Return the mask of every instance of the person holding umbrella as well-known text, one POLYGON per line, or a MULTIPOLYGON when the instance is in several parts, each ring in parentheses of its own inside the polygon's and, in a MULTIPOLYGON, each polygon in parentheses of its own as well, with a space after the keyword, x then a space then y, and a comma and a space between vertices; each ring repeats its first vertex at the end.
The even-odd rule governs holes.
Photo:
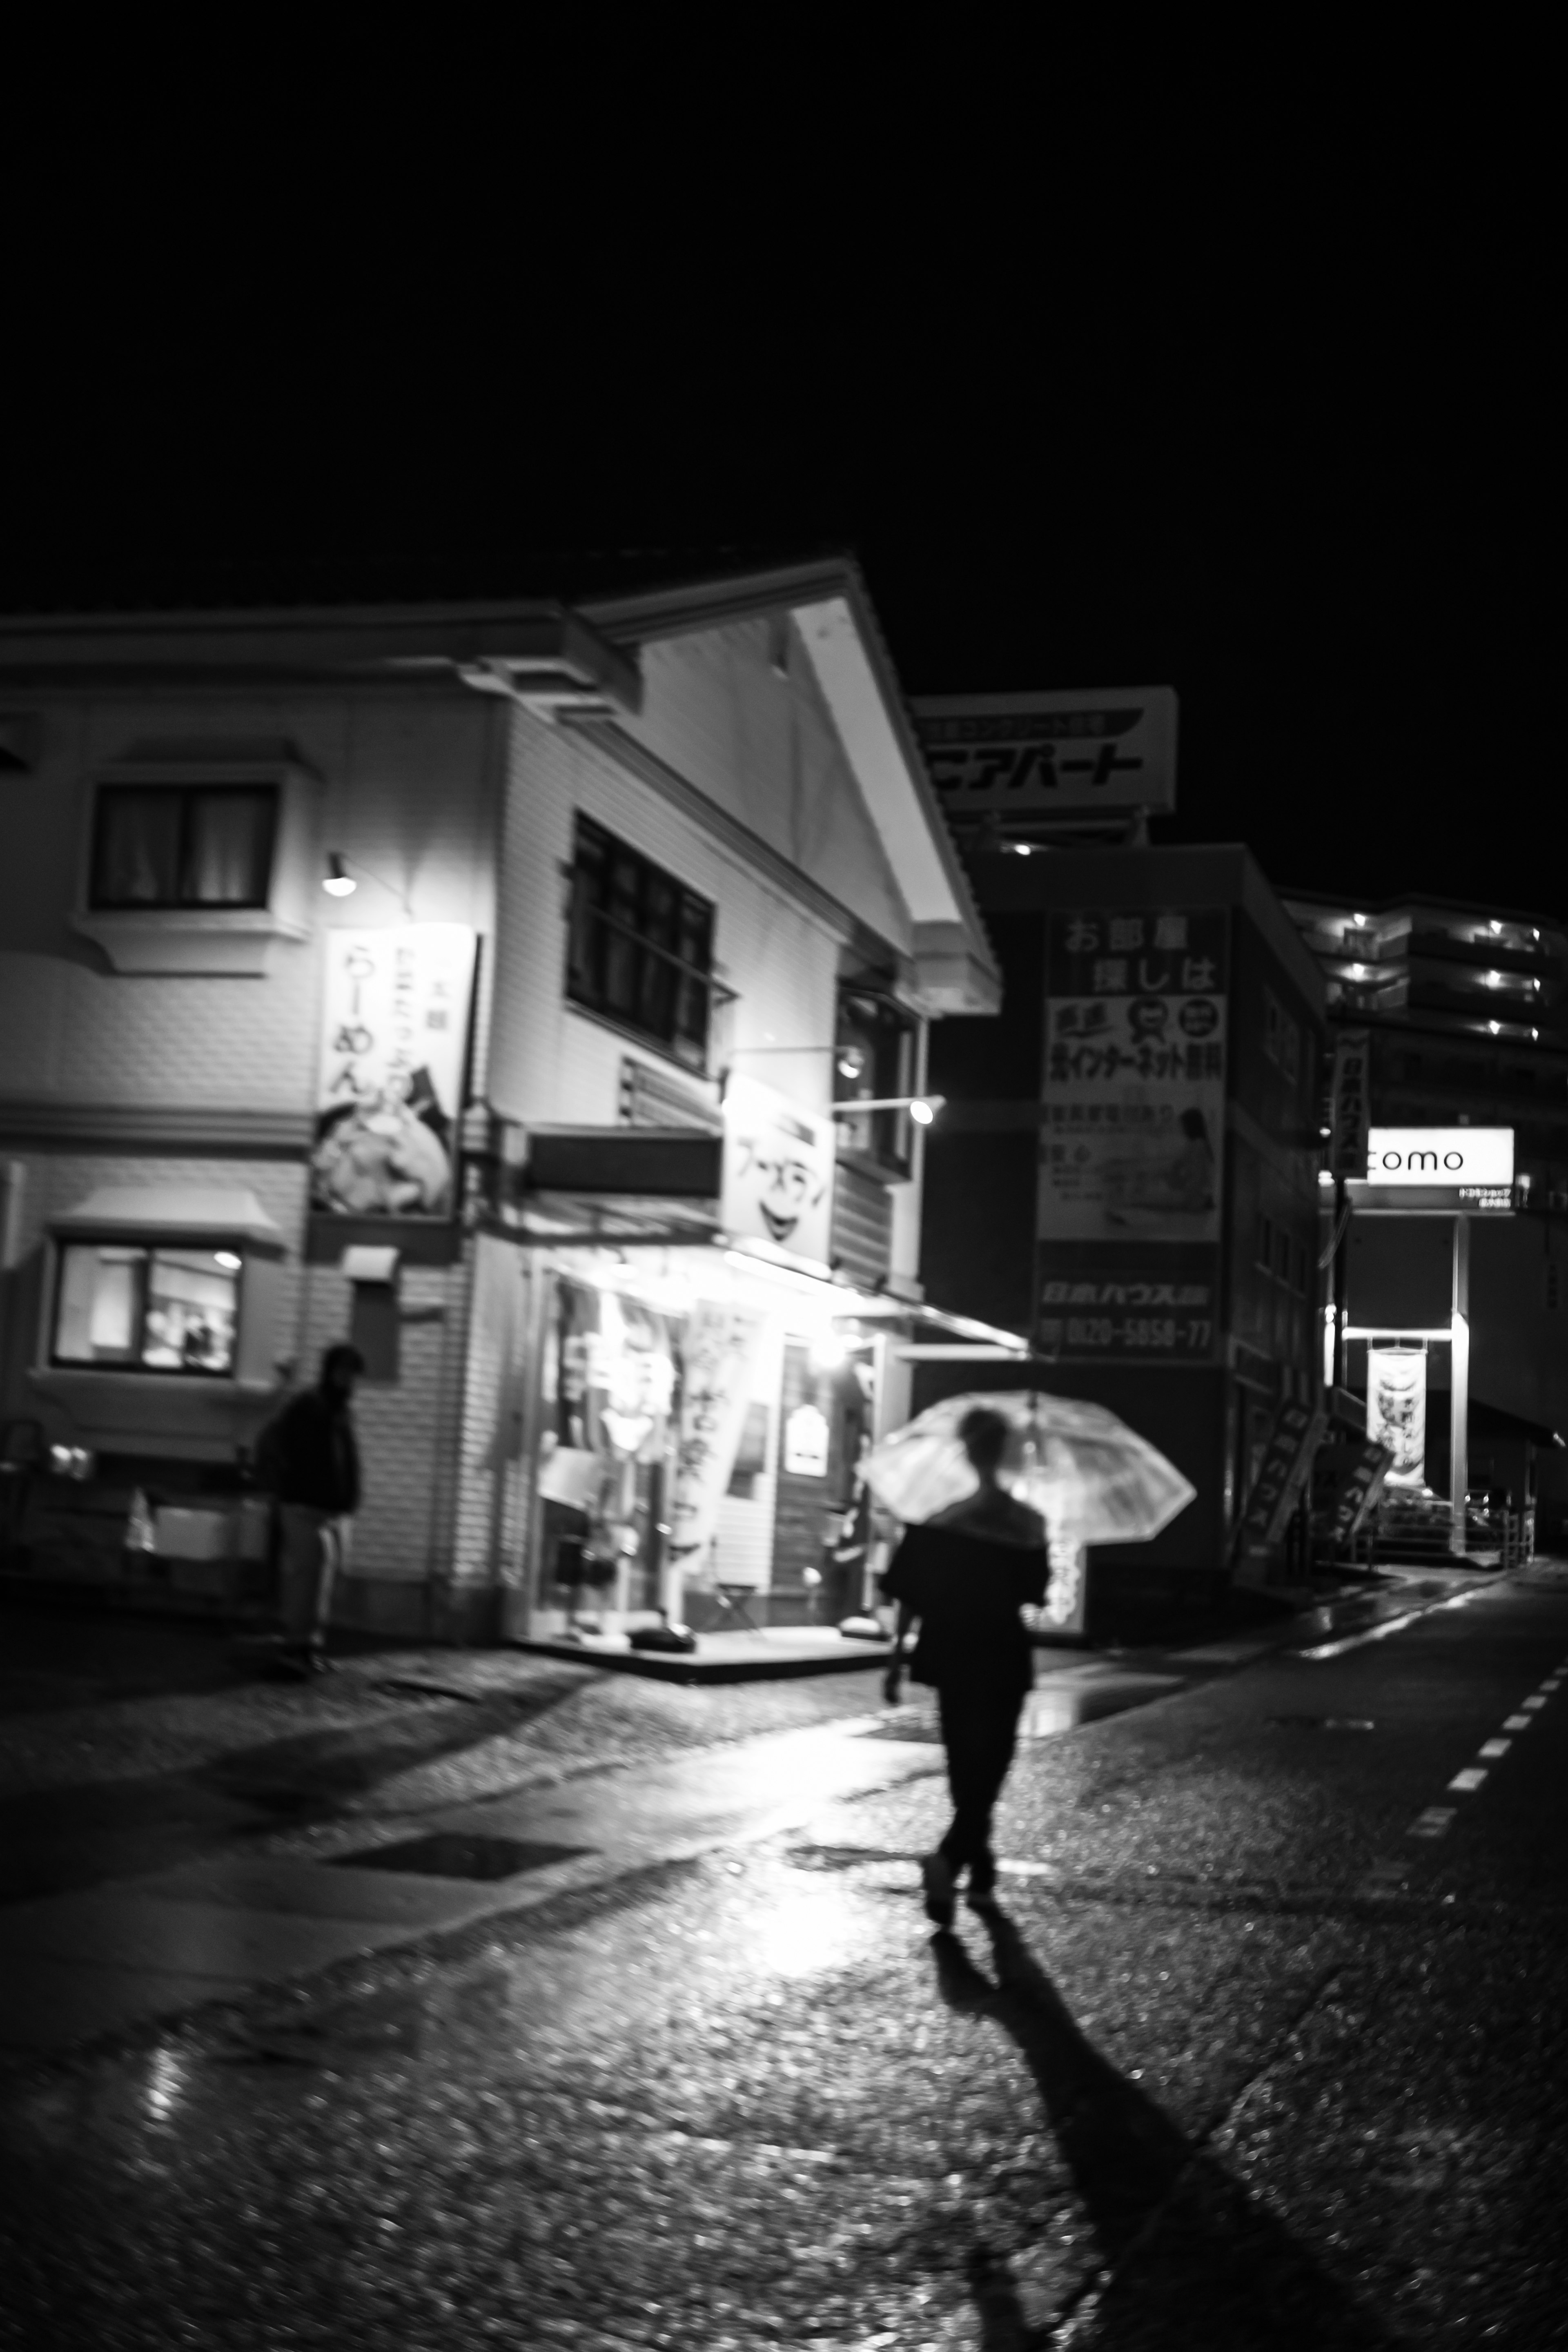
POLYGON ((1013 1431, 1004 1412, 981 1404, 965 1412, 955 1433, 975 1482, 974 1490, 907 1531, 880 1583, 883 1595, 899 1608, 895 1648, 883 1687, 889 1705, 901 1696, 904 1645, 912 1622, 921 1629, 908 1669, 914 1680, 935 1687, 953 1810, 952 1822, 936 1850, 921 1865, 926 1913, 942 1928, 952 1925, 958 1878, 967 1870, 966 1899, 976 1911, 994 1909, 996 1864, 990 1843, 992 1814, 1012 1761, 1023 1704, 1034 1679, 1032 1642, 1020 1610, 1044 1601, 1048 1570, 1046 1526, 1040 1513, 1008 1492, 997 1475, 1013 1431))

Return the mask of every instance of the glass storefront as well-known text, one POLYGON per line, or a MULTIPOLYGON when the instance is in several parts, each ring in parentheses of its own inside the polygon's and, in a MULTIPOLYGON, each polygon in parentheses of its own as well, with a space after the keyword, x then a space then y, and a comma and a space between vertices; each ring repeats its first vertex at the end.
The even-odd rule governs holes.
POLYGON ((699 1625, 722 1621, 724 1593, 743 1598, 758 1622, 831 1624, 863 1606, 871 1564, 869 1517, 857 1471, 876 1433, 887 1332, 857 1313, 879 1307, 850 1289, 716 1248, 557 1251, 550 1256, 539 1337, 537 1442, 531 1552, 534 1630, 617 1631, 664 1610, 699 1625))

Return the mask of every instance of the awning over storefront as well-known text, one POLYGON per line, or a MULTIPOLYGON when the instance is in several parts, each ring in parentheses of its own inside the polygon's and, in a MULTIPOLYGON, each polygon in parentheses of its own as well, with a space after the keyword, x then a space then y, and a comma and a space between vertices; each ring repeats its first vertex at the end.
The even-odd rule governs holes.
POLYGON ((167 1239, 175 1234, 188 1241, 245 1241, 272 1252, 282 1252, 285 1236, 249 1188, 171 1183, 97 1187, 81 1203, 50 1220, 50 1232, 59 1238, 167 1239))

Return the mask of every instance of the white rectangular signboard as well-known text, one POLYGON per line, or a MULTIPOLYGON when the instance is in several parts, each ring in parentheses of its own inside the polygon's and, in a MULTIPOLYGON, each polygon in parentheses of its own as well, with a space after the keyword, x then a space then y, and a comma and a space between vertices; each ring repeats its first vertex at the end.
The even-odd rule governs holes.
POLYGON ((926 759, 942 800, 952 814, 1071 814, 1109 809, 1169 811, 1175 805, 1177 697, 1170 687, 914 698, 911 707, 926 759))
POLYGON ((1474 1128, 1371 1128, 1368 1131, 1366 1174, 1368 1182, 1380 1187, 1411 1186, 1431 1187, 1511 1186, 1514 1177, 1514 1136, 1512 1129, 1474 1128))
POLYGON ((341 1213, 450 1218, 456 1212, 458 1141, 476 958, 476 933, 457 923, 416 923, 399 927, 335 928, 327 929, 315 1146, 311 1164, 311 1206, 341 1213))
POLYGON ((722 1108, 724 1136, 721 1217, 724 1231, 733 1239, 758 1241, 825 1266, 830 1258, 837 1131, 831 1116, 810 1111, 759 1081, 732 1074, 727 1081, 722 1108))

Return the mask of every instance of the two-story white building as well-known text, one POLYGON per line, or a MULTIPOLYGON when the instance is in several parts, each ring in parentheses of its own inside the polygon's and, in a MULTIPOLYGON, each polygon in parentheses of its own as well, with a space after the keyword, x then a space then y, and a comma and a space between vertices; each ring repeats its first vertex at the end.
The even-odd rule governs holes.
POLYGON ((367 1488, 337 1610, 345 1622, 436 1639, 549 1633, 574 1617, 621 1627, 661 1605, 711 1621, 727 1584, 777 1622, 858 1604, 854 1461, 907 1408, 909 1347, 987 1339, 922 1313, 917 1263, 926 1024, 998 1008, 997 971, 942 820, 861 582, 846 562, 579 604, 47 618, 0 623, 0 1162, 4 1176, 3 1388, 12 1568, 226 1604, 265 1591, 265 1514, 245 1497, 245 1454, 290 1382, 310 1379, 323 1345, 352 1337, 369 1363, 356 1407, 367 1488))

